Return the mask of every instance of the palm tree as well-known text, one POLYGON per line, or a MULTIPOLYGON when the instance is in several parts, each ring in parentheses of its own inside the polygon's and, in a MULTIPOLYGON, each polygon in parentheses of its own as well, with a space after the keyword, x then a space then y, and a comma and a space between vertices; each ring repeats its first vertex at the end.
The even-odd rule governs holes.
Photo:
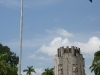
POLYGON ((53 73, 54 68, 49 68, 51 69, 47 68, 44 70, 46 71, 41 74, 44 75, 54 75, 54 71, 53 73))
POLYGON ((94 59, 91 66, 90 67, 92 73, 94 70, 95 75, 100 75, 100 51, 96 51, 98 52, 95 52, 94 57, 94 59))
POLYGON ((32 72, 36 73, 33 67, 34 66, 29 66, 31 67, 27 66, 28 69, 24 69, 23 72, 26 72, 26 75, 32 75, 31 72, 32 72))

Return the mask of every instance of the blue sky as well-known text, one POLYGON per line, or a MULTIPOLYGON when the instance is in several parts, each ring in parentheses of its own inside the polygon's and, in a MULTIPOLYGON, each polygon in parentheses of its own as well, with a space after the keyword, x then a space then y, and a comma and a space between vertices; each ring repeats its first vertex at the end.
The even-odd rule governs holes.
MULTIPOLYGON (((57 48, 61 47, 62 46, 66 47, 67 46, 73 46, 73 45, 81 48, 81 51, 85 58, 85 62, 86 74, 89 75, 94 75, 94 74, 90 72, 89 67, 91 65, 93 58, 93 53, 99 49, 100 43, 100 0, 93 0, 93 3, 91 3, 87 0, 24 0, 24 8, 23 31, 23 46, 22 65, 22 70, 29 66, 33 65, 37 73, 32 75, 41 75, 45 68, 49 67, 53 67, 53 60, 54 56, 57 52, 56 53, 57 48)), ((0 0, 0 35, 1 33, 0 39, 0 43, 1 43, 10 47, 11 51, 15 52, 18 56, 19 54, 19 43, 20 23, 20 0, 0 0)), ((25 73, 22 74, 25 75, 25 73)))

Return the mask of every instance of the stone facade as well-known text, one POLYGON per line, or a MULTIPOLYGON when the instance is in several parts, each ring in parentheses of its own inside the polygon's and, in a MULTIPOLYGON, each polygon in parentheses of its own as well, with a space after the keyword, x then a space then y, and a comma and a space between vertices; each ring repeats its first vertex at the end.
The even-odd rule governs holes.
POLYGON ((58 48, 57 53, 55 56, 54 61, 54 75, 85 75, 85 68, 84 70, 85 66, 85 62, 83 57, 81 53, 80 52, 80 48, 74 47, 76 46, 71 46, 71 47, 70 49, 68 45, 66 48, 62 47, 58 48))

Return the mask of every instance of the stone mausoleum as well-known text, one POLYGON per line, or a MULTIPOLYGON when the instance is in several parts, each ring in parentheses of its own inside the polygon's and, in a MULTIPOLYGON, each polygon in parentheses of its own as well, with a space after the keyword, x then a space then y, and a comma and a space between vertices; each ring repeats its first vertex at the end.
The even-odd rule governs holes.
POLYGON ((68 45, 66 48, 62 47, 58 48, 57 53, 55 56, 54 61, 54 75, 86 75, 85 72, 85 68, 84 70, 85 66, 85 61, 82 54, 81 55, 80 48, 73 46, 72 45, 70 49, 68 45))

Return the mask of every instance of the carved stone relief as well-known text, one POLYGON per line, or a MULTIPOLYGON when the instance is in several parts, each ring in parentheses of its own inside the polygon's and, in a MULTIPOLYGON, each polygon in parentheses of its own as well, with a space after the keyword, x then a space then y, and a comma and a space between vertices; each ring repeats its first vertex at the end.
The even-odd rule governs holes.
POLYGON ((59 64, 58 67, 58 75, 62 75, 63 74, 62 69, 62 64, 59 64))

